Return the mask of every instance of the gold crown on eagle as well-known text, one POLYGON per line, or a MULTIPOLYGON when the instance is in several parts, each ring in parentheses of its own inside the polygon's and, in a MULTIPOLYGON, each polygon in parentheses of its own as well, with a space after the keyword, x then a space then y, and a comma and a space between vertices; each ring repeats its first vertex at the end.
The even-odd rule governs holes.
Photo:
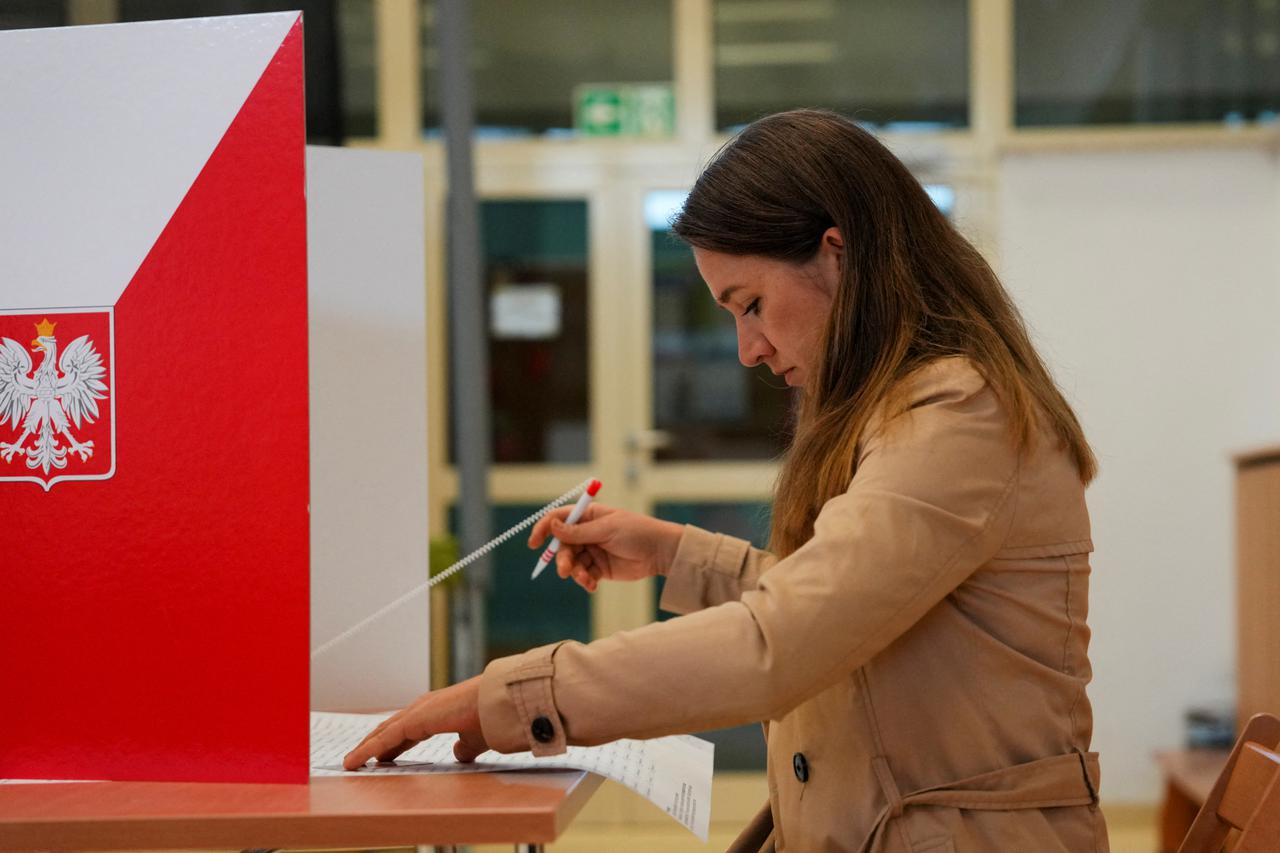
POLYGON ((51 322, 44 318, 40 323, 34 324, 37 332, 37 337, 52 337, 54 334, 54 330, 57 324, 56 322, 51 322))

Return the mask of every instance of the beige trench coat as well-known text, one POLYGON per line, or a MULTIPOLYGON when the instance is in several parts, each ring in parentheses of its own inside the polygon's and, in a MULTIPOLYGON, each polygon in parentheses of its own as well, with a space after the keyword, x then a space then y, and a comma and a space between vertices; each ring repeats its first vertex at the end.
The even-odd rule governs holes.
POLYGON ((556 754, 569 743, 588 745, 767 721, 769 802, 734 849, 922 853, 1107 851, 1106 828, 1097 803, 1099 771, 1091 740, 1087 615, 1090 533, 1082 486, 1069 456, 1046 434, 1024 453, 1015 454, 999 399, 966 359, 936 361, 908 378, 912 411, 867 431, 849 489, 823 506, 810 541, 783 561, 732 538, 687 527, 664 589, 662 607, 688 615, 585 644, 563 642, 490 663, 481 682, 480 713, 484 735, 494 750, 556 754))

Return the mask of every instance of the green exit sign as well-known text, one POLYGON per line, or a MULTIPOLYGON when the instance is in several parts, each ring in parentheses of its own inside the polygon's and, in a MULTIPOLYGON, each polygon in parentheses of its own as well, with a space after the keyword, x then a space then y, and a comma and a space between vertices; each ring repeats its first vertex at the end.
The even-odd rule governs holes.
POLYGON ((574 124, 577 131, 586 136, 608 136, 660 138, 673 136, 675 131, 675 108, 672 87, 668 84, 584 84, 576 87, 574 93, 574 124))

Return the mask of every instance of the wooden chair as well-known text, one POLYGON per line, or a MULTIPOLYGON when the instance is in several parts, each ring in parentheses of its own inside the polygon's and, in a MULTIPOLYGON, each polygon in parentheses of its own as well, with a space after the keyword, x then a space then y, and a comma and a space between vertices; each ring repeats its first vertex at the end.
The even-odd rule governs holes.
POLYGON ((1220 853, 1226 844, 1233 853, 1275 853, 1280 850, 1280 750, 1280 719, 1268 714, 1258 714, 1251 718, 1236 743, 1226 765, 1179 848, 1179 853, 1220 853))

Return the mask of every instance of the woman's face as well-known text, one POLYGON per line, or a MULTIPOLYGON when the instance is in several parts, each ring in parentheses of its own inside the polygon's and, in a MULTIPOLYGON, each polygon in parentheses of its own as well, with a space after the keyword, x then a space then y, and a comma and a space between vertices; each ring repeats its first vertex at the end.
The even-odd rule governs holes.
POLYGON ((810 380, 815 370, 827 318, 838 283, 843 246, 838 229, 830 228, 823 236, 818 252, 808 261, 798 264, 755 255, 736 255, 698 248, 693 249, 696 264, 713 297, 735 317, 740 362, 749 368, 763 363, 790 386, 800 387, 810 380))

